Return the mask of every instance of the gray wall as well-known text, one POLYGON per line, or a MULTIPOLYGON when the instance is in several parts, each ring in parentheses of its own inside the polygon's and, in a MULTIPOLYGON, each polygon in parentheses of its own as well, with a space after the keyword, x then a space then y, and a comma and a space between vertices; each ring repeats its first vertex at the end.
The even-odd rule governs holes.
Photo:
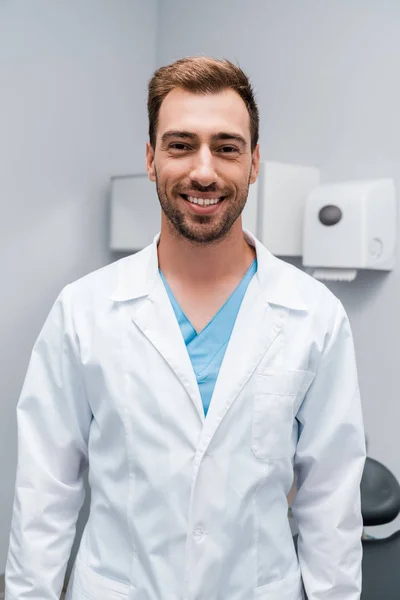
POLYGON ((146 139, 146 84, 155 66, 157 0, 34 0, 0 0, 0 180, 1 184, 0 253, 1 258, 0 311, 0 379, 1 385, 0 452, 0 573, 4 570, 8 541, 16 461, 15 409, 33 343, 55 298, 65 284, 108 262, 106 209, 107 187, 110 176, 144 170, 144 146, 146 139))
MULTIPOLYGON (((339 0, 322 2, 318 0, 205 0, 199 1, 170 0, 160 3, 160 34, 158 42, 158 64, 164 64, 185 55, 206 54, 234 59, 249 73, 256 90, 261 113, 261 145, 263 158, 297 164, 313 165, 320 168, 323 182, 393 176, 400 196, 400 2, 392 0, 339 0)), ((400 446, 399 433, 400 411, 398 374, 400 369, 400 264, 392 274, 362 273, 352 284, 335 284, 330 287, 344 304, 349 314, 354 332, 370 455, 382 461, 400 478, 400 446)), ((400 527, 400 518, 395 523, 378 529, 378 535, 384 535, 400 527)))

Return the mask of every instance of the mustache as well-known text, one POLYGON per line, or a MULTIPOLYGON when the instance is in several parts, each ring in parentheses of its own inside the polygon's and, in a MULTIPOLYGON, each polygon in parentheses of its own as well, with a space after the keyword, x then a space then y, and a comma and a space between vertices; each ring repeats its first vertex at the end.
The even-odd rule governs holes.
POLYGON ((225 190, 219 189, 217 185, 213 183, 207 186, 202 186, 197 182, 193 181, 188 187, 183 188, 179 188, 177 191, 182 194, 187 194, 192 191, 195 191, 205 193, 218 193, 222 196, 223 195, 227 195, 231 192, 229 190, 225 190))

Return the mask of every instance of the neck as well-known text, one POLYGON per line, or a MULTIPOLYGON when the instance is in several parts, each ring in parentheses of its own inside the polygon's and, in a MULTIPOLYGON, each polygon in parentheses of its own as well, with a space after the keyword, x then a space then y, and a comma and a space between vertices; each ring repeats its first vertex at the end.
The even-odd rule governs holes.
POLYGON ((159 266, 165 276, 203 285, 243 275, 247 270, 256 256, 254 248, 248 244, 244 237, 241 218, 239 218, 226 237, 217 242, 200 244, 192 242, 176 234, 169 223, 162 222, 160 241, 158 247, 159 266))

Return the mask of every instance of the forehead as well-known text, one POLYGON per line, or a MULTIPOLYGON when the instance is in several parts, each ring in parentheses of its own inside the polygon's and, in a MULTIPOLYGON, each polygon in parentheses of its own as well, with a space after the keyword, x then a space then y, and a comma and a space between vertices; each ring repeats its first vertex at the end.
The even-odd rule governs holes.
POLYGON ((169 93, 161 104, 158 122, 158 135, 162 135, 166 130, 187 131, 203 136, 225 131, 242 135, 246 139, 250 139, 250 118, 245 103, 235 91, 228 89, 216 94, 196 94, 180 88, 176 88, 169 93))

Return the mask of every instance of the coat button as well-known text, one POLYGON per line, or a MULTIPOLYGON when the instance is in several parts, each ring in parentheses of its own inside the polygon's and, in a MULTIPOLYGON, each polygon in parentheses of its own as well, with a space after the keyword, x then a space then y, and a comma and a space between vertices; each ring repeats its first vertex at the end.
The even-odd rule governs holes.
POLYGON ((202 529, 198 528, 192 532, 193 538, 196 542, 200 542, 203 540, 205 533, 202 529))

